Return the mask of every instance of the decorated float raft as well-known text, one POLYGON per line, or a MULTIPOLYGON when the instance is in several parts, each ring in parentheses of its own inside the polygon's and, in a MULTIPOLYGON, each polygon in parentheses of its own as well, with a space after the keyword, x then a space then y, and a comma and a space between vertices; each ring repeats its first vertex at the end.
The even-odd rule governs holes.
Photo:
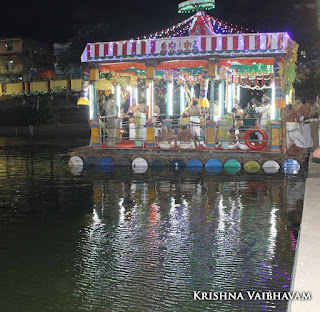
POLYGON ((90 105, 91 141, 89 146, 78 148, 71 152, 74 162, 88 165, 129 166, 188 166, 203 167, 209 164, 225 164, 231 160, 236 160, 239 165, 244 165, 249 161, 255 161, 261 166, 270 161, 275 161, 274 167, 293 161, 303 164, 306 156, 304 150, 294 155, 287 155, 285 125, 283 121, 286 105, 294 99, 293 83, 295 78, 295 66, 298 46, 287 33, 265 33, 243 32, 241 28, 233 27, 206 14, 201 9, 211 9, 215 1, 187 1, 179 5, 180 12, 197 10, 197 13, 175 26, 145 37, 124 41, 87 43, 80 60, 89 66, 84 73, 83 86, 79 104, 90 105), (269 94, 271 105, 266 127, 253 126, 249 131, 263 134, 260 144, 250 142, 247 135, 247 150, 231 149, 231 141, 225 148, 226 135, 233 126, 225 122, 233 107, 240 102, 243 90, 254 92, 262 91, 269 94), (199 98, 199 103, 206 111, 200 122, 201 133, 199 139, 203 144, 192 150, 181 149, 175 146, 168 149, 160 149, 156 142, 157 129, 164 124, 180 130, 183 125, 190 125, 190 119, 186 113, 194 97, 199 98), (108 147, 108 138, 103 128, 105 119, 99 114, 98 96, 106 93, 114 93, 119 112, 116 147, 108 147), (149 119, 145 124, 135 120, 128 128, 134 128, 134 136, 123 137, 124 126, 121 114, 121 106, 126 100, 131 106, 134 100, 139 103, 143 99, 147 102, 149 119), (164 104, 162 108, 163 118, 154 115, 154 104, 160 104, 162 99, 164 104))

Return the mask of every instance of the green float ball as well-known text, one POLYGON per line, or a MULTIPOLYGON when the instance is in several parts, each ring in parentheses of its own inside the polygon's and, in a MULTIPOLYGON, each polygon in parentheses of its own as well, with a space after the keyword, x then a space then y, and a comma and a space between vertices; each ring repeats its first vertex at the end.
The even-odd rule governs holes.
POLYGON ((260 169, 260 164, 258 162, 254 161, 248 161, 244 166, 245 171, 248 173, 257 173, 260 169))
POLYGON ((238 173, 241 169, 241 164, 236 160, 232 159, 228 161, 227 161, 224 166, 224 169, 230 174, 234 174, 238 173))

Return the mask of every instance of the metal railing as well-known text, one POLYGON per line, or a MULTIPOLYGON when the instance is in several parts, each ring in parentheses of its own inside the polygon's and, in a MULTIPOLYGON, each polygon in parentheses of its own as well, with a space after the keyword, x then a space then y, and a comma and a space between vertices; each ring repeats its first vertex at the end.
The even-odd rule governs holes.
MULTIPOLYGON (((265 120, 261 118, 248 118, 232 120, 232 124, 226 122, 225 118, 220 118, 215 125, 215 134, 214 143, 216 148, 221 149, 241 149, 241 145, 245 145, 245 143, 249 141, 254 144, 260 144, 266 141, 268 150, 272 146, 271 141, 272 137, 271 132, 271 123, 274 121, 267 118, 265 120), (261 134, 257 133, 252 134, 249 140, 244 140, 243 133, 252 128, 259 130, 266 131, 268 139, 266 140, 262 138, 261 134), (225 147, 227 141, 229 146, 225 147)), ((114 141, 118 142, 129 141, 134 141, 138 147, 142 147, 146 146, 147 140, 147 126, 145 118, 141 117, 133 117, 109 118, 105 116, 100 116, 100 133, 102 146, 108 146, 110 142, 114 141)), ((158 142, 157 137, 161 133, 162 127, 166 126, 170 135, 176 137, 183 126, 187 126, 187 129, 191 131, 199 145, 206 147, 208 140, 208 122, 210 119, 203 115, 200 119, 200 124, 195 124, 191 122, 189 117, 181 116, 177 118, 166 119, 164 114, 154 118, 153 126, 153 147, 158 147, 158 142)), ((283 125, 280 126, 282 130, 283 125)), ((209 126, 212 128, 212 124, 209 126)))

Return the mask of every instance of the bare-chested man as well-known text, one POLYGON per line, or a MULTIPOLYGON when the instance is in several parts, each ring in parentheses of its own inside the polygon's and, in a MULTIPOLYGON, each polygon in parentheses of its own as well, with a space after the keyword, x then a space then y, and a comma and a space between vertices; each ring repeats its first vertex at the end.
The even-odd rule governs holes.
POLYGON ((190 122, 192 127, 192 131, 195 137, 197 137, 198 140, 200 140, 200 121, 201 111, 198 106, 198 102, 196 99, 193 103, 193 104, 189 110, 190 122))
POLYGON ((132 101, 132 104, 128 109, 126 113, 127 118, 128 117, 132 117, 135 114, 138 107, 136 103, 136 101, 134 98, 132 101))
POLYGON ((160 114, 160 109, 159 105, 155 104, 153 106, 153 120, 154 122, 158 122, 160 114))
POLYGON ((298 111, 294 110, 292 105, 290 103, 287 108, 286 123, 287 143, 287 148, 290 149, 295 149, 295 147, 302 148, 304 148, 304 138, 303 134, 299 131, 297 119, 298 111))
POLYGON ((118 120, 118 108, 116 102, 114 101, 115 97, 114 94, 110 94, 108 99, 104 104, 104 109, 106 116, 106 121, 108 132, 108 147, 115 147, 116 145, 116 135, 118 120))
POLYGON ((304 148, 312 148, 313 144, 310 127, 310 114, 312 105, 310 101, 306 102, 308 101, 304 98, 301 98, 301 101, 302 105, 299 110, 299 112, 303 118, 302 131, 302 132, 304 139, 304 148))
POLYGON ((183 125, 182 128, 182 129, 177 135, 177 146, 180 146, 180 148, 185 149, 189 149, 196 148, 197 146, 197 142, 194 136, 190 130, 188 129, 187 125, 183 125))
POLYGON ((148 113, 149 108, 148 105, 146 105, 146 101, 144 100, 143 99, 139 105, 138 104, 137 110, 141 113, 149 114, 148 113))
POLYGON ((156 140, 158 144, 158 146, 162 149, 167 149, 175 146, 175 136, 168 132, 168 129, 165 125, 164 127, 163 125, 162 130, 158 135, 158 136, 156 140))
POLYGON ((146 100, 142 100, 140 104, 138 105, 136 113, 140 112, 138 118, 140 118, 140 121, 136 120, 136 123, 139 125, 140 129, 140 135, 143 140, 146 140, 147 134, 145 126, 148 116, 148 112, 149 108, 146 104, 146 100))

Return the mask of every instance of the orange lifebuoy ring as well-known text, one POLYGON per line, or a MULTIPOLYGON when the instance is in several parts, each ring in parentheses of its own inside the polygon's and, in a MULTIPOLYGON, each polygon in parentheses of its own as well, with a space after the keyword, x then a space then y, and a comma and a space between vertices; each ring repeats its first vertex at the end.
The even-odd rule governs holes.
POLYGON ((268 136, 266 132, 257 127, 252 127, 254 128, 251 128, 245 132, 244 141, 245 139, 245 144, 252 150, 260 150, 266 147, 267 146, 268 136), (250 135, 253 133, 259 133, 261 134, 263 138, 263 142, 262 143, 253 145, 250 141, 250 135))

